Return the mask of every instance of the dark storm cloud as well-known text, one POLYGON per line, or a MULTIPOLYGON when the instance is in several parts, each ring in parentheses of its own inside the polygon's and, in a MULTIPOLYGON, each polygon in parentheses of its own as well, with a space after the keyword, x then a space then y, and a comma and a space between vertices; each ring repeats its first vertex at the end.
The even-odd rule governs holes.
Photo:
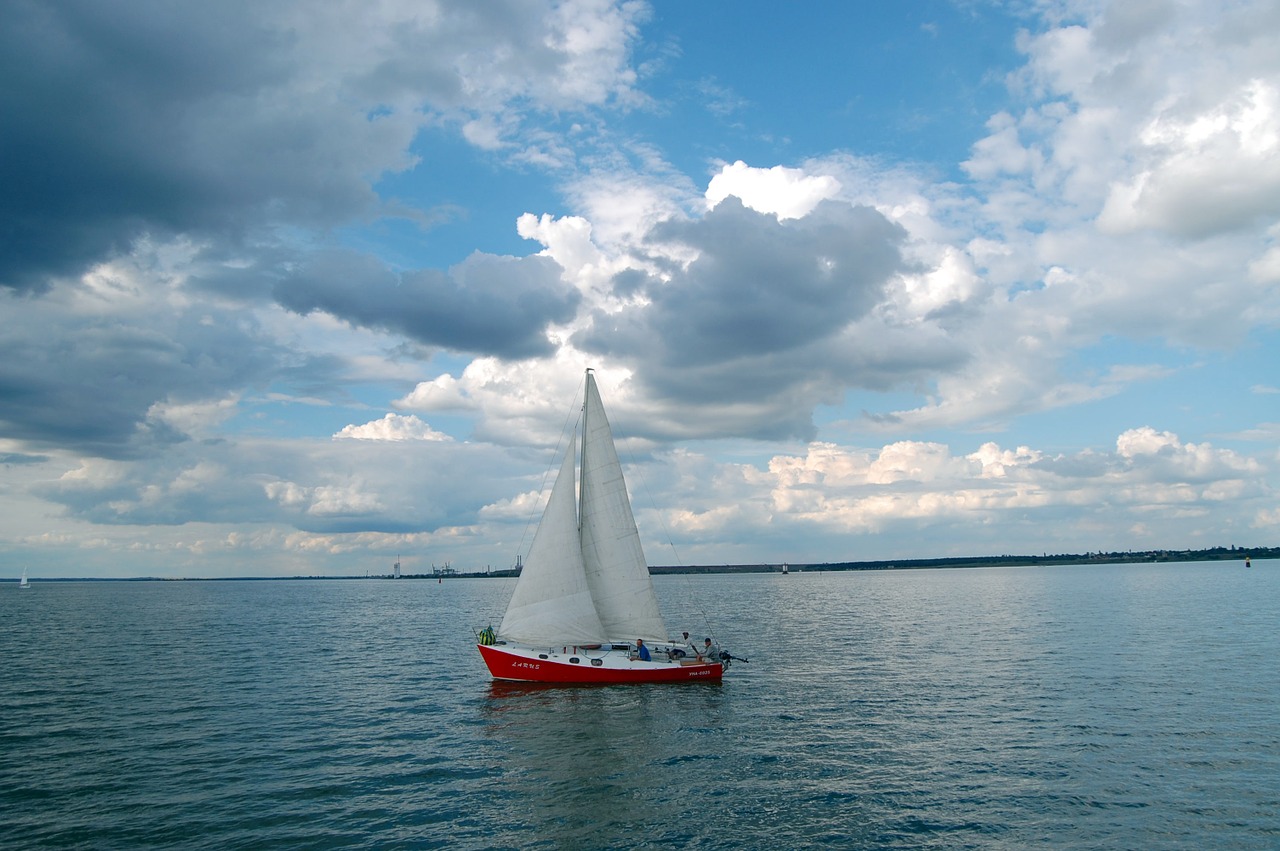
POLYGON ((455 124, 501 113, 512 129, 516 112, 547 106, 574 108, 584 73, 575 46, 556 36, 563 22, 544 4, 442 0, 422 6, 222 0, 210 3, 151 0, 8 0, 0 8, 0 288, 46 292, 56 277, 75 275, 97 262, 126 251, 143 234, 162 240, 179 234, 200 243, 274 243, 277 226, 303 232, 387 213, 426 221, 430 216, 381 201, 371 186, 383 176, 414 167, 413 139, 428 120, 455 124))
MULTIPOLYGON (((0 222, 0 284, 20 290, 45 288, 45 276, 75 273, 112 252, 123 251, 142 233, 204 232, 235 233, 247 211, 277 200, 295 206, 302 200, 293 185, 299 165, 311 164, 324 136, 315 116, 278 117, 269 121, 254 107, 254 97, 282 76, 281 58, 288 55, 286 36, 261 29, 237 2, 206 4, 87 2, 42 3, 14 0, 0 12, 0 222), (295 167, 281 169, 266 152, 271 135, 286 132, 295 137, 295 167)), ((326 184, 329 197, 305 199, 311 209, 368 199, 368 189, 354 176, 337 175, 326 184)))
MULTIPOLYGON (((798 349, 837 332, 867 312, 880 298, 887 278, 902 266, 898 246, 906 233, 873 210, 826 201, 804 219, 781 221, 772 215, 755 212, 731 196, 698 221, 664 223, 651 233, 653 241, 681 243, 697 250, 700 256, 686 269, 675 272, 670 282, 651 281, 645 291, 650 304, 618 318, 597 314, 592 329, 580 336, 580 343, 592 350, 633 357, 656 350, 667 366, 705 366, 741 358, 782 353, 798 349)), ((627 279, 626 289, 636 289, 637 281, 627 279)))
POLYGON ((396 275, 373 258, 348 252, 332 252, 312 258, 309 264, 277 285, 276 296, 281 305, 301 314, 319 310, 358 326, 401 333, 418 342, 457 351, 517 359, 549 354, 554 350, 546 335, 547 324, 566 322, 574 316, 581 295, 562 280, 561 269, 553 260, 538 256, 518 258, 476 254, 446 272, 423 269, 396 275))
MULTIPOLYGON (((653 397, 699 406, 698 423, 707 430, 761 438, 808 437, 814 433, 811 414, 815 404, 838 404, 847 387, 876 386, 918 374, 923 365, 954 359, 954 353, 941 353, 934 343, 893 338, 895 344, 923 345, 921 351, 880 352, 872 342, 848 341, 848 330, 883 299, 887 281, 905 268, 899 249, 906 233, 875 210, 827 201, 801 219, 785 220, 749 209, 731 196, 699 220, 663 223, 650 233, 651 242, 680 244, 697 251, 697 258, 685 268, 672 267, 667 281, 626 272, 613 281, 617 292, 642 293, 648 301, 617 313, 596 312, 589 327, 573 340, 585 350, 604 353, 631 363, 653 397)), ((880 329, 881 342, 891 338, 880 329)))
MULTIPOLYGON (((382 107, 384 95, 409 101, 451 96, 459 82, 442 79, 452 56, 444 51, 435 74, 424 75, 410 91, 402 80, 377 85, 377 74, 364 67, 344 68, 318 33, 299 35, 284 6, 252 2, 185 3, 96 0, 50 3, 16 0, 0 5, 0 229, 0 286, 21 290, 47 290, 50 276, 76 274, 98 261, 127 250, 138 236, 184 234, 206 240, 235 241, 265 225, 284 221, 295 227, 324 227, 362 215, 378 203, 369 180, 412 164, 405 152, 423 115, 382 107)), ((317 17, 334 9, 318 5, 317 17)))
POLYGON ((682 242, 701 251, 678 285, 659 292, 654 303, 658 310, 654 321, 663 328, 671 360, 713 362, 755 353, 788 351, 838 331, 877 304, 889 275, 901 268, 898 246, 906 233, 872 209, 825 201, 803 219, 784 221, 747 209, 735 198, 729 198, 699 222, 670 223, 654 232, 655 239, 682 242))
POLYGON ((46 326, 37 323, 7 328, 0 338, 0 435, 40 449, 62 448, 97 457, 118 458, 137 457, 158 446, 185 441, 187 436, 149 415, 156 403, 198 401, 225 396, 229 388, 265 383, 281 357, 274 346, 231 317, 207 313, 200 317, 163 316, 156 310, 147 328, 116 319, 97 318, 46 326))

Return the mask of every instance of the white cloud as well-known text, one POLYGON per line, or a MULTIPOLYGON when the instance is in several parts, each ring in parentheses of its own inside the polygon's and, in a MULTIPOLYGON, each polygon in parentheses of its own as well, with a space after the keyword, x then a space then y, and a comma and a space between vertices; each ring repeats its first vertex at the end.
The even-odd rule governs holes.
POLYGON ((987 125, 990 134, 974 144, 971 158, 961 165, 974 178, 985 180, 995 179, 1003 174, 1012 175, 1028 173, 1041 165, 1042 155, 1037 151, 1024 147, 1019 137, 1017 122, 1010 114, 1002 112, 989 119, 987 125))
POLYGON ((653 151, 644 148, 631 151, 644 162, 639 169, 629 163, 624 164, 610 158, 595 166, 587 173, 571 179, 566 189, 573 207, 581 212, 583 219, 590 223, 593 239, 601 246, 615 253, 630 253, 657 223, 684 217, 698 190, 689 178, 676 172, 653 151))
POLYGON ((494 116, 483 116, 463 123, 461 130, 462 134, 467 141, 476 147, 486 150, 498 150, 504 146, 504 129, 494 116))
POLYGON ((147 419, 167 423, 185 434, 202 434, 210 432, 237 413, 240 399, 236 396, 217 400, 188 403, 160 402, 153 404, 147 413, 147 419))
POLYGON ((1163 450, 1176 450, 1181 449, 1181 444, 1176 435, 1168 432, 1158 432, 1150 427, 1143 427, 1138 429, 1129 430, 1119 436, 1117 440, 1117 451, 1122 457, 1131 458, 1141 455, 1154 455, 1163 450))
POLYGON ((970 304, 976 295, 986 290, 986 286, 974 267, 973 258, 963 250, 952 246, 944 246, 927 273, 902 276, 902 285, 910 315, 922 317, 951 305, 970 304))
POLYGON ((309 515, 324 516, 365 515, 377 512, 384 508, 376 495, 365 491, 359 484, 343 486, 323 486, 315 488, 311 495, 311 503, 307 510, 309 515))
POLYGON ((902 481, 927 482, 934 481, 946 473, 954 474, 955 459, 951 457, 949 448, 941 444, 900 441, 883 447, 878 456, 869 466, 867 480, 871 484, 890 484, 902 481))
POLYGON ((311 489, 300 486, 293 482, 268 482, 263 485, 264 491, 269 498, 286 506, 293 507, 304 505, 310 500, 311 489))
MULTIPOLYGON (((761 537, 788 535, 798 527, 813 534, 867 534, 948 529, 968 541, 974 530, 988 525, 1008 529, 1018 518, 1035 525, 1037 516, 1045 520, 1036 539, 1043 543, 1080 541, 1097 528, 1112 527, 1107 548, 1128 549, 1124 533, 1138 523, 1157 541, 1178 538, 1179 524, 1187 517, 1211 518, 1232 500, 1267 504, 1270 497, 1260 461, 1204 444, 1184 444, 1174 433, 1143 427, 1119 435, 1115 453, 1082 452, 1052 456, 1027 445, 1008 450, 991 441, 966 456, 955 456, 946 444, 899 440, 873 451, 823 443, 810 444, 803 455, 774 455, 758 482, 768 486, 767 506, 758 503, 762 496, 724 495, 740 516, 753 516, 768 528, 757 530, 761 537)), ((727 466, 724 473, 708 477, 724 483, 742 479, 727 466)))
POLYGON ((564 57, 562 67, 554 79, 559 104, 599 104, 614 96, 628 101, 640 97, 633 91, 637 76, 629 61, 630 46, 639 37, 638 25, 649 13, 643 3, 615 3, 608 0, 565 0, 557 5, 551 18, 552 25, 545 42, 564 57))
POLYGON ((1273 4, 1245 1, 1223 16, 1207 5, 1154 3, 1084 6, 1062 17, 1072 21, 1020 39, 1027 64, 1009 77, 1010 90, 1025 103, 994 114, 963 167, 974 182, 968 187, 933 187, 925 216, 899 219, 913 236, 906 252, 925 269, 901 277, 901 290, 889 290, 901 313, 937 326, 972 355, 962 369, 936 374, 921 406, 877 415, 873 422, 890 429, 962 426, 1001 427, 1023 414, 1116 396, 1132 384, 1176 375, 1176 367, 1118 364, 1089 373, 1063 368, 1079 352, 1113 339, 1155 341, 1190 350, 1206 346, 1228 349, 1247 337, 1247 329, 1274 327, 1280 310, 1274 223, 1280 212, 1280 44, 1273 4), (975 208, 964 196, 972 190, 981 202, 975 208))
POLYGON ((1147 163, 1140 173, 1113 187, 1099 216, 1100 228, 1126 234, 1145 227, 1163 230, 1178 236, 1201 238, 1245 227, 1280 214, 1280 90, 1268 81, 1252 78, 1206 110, 1186 115, 1175 100, 1153 117, 1140 136, 1141 147, 1135 151, 1135 160, 1147 163))
POLYGON ((1019 46, 1028 56, 1028 63, 1015 78, 1014 84, 1026 87, 1032 96, 1038 98, 1050 98, 1062 95, 1070 96, 1090 86, 1099 76, 1107 71, 1114 60, 1094 49, 1094 37, 1089 27, 1078 25, 1055 26, 1042 33, 1035 35, 1024 33, 1019 37, 1019 46))
POLYGON ((451 441, 449 436, 433 429, 427 423, 412 415, 406 416, 388 413, 383 418, 360 425, 348 425, 333 435, 334 439, 378 440, 385 441, 451 441))
POLYGON ((1213 483, 1215 488, 1236 487, 1235 479, 1243 477, 1253 478, 1261 473, 1263 469, 1259 461, 1225 449, 1217 449, 1208 443, 1182 443, 1176 435, 1169 432, 1158 432, 1149 426, 1123 432, 1117 440, 1117 454, 1132 463, 1134 471, 1147 470, 1163 479, 1174 477, 1195 484, 1213 483))
POLYGON ((726 165, 711 179, 706 192, 706 199, 711 208, 731 196, 741 199, 746 206, 759 212, 776 214, 780 219, 797 219, 808 215, 821 201, 836 197, 841 187, 839 181, 828 175, 811 175, 800 169, 775 166, 767 169, 750 167, 740 160, 732 164, 726 165))

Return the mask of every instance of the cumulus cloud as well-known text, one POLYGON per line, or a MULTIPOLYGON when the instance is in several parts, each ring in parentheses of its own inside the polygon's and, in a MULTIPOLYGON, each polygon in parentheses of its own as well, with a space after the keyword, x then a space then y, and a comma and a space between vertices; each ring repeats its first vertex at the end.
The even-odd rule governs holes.
MULTIPOLYGON (((999 429, 1023 414, 1105 399, 1178 372, 1170 363, 1118 364, 1109 370, 1081 370, 1071 365, 1077 354, 1110 339, 1156 340, 1192 351, 1202 347, 1231 348, 1242 340, 1242 328, 1272 326, 1280 312, 1280 291, 1272 274, 1280 162, 1278 101, 1280 40, 1273 5, 1247 1, 1220 15, 1207 5, 1154 2, 1081 7, 1018 40, 1027 62, 1007 78, 1020 107, 995 113, 963 166, 972 181, 958 197, 939 186, 929 191, 928 225, 918 217, 897 219, 911 233, 905 253, 927 270, 904 278, 899 304, 943 328, 949 340, 962 341, 972 357, 934 376, 921 406, 871 413, 870 423, 887 428, 926 428, 965 424, 999 429)), ((1194 362, 1194 355, 1166 353, 1169 362, 1194 362)))
POLYGON ((433 441, 445 441, 452 440, 449 436, 433 429, 425 422, 414 416, 405 416, 389 413, 380 420, 376 420, 360 425, 347 425, 332 436, 337 439, 400 441, 420 440, 433 441))
MULTIPOLYGON (((872 209, 825 201, 804 217, 782 221, 773 215, 750 210, 736 198, 728 198, 697 220, 670 219, 657 225, 648 235, 658 258, 684 252, 693 259, 684 266, 672 266, 659 258, 652 272, 621 280, 632 296, 622 304, 597 308, 571 339, 578 349, 632 364, 635 374, 660 398, 735 409, 743 430, 770 428, 805 428, 794 420, 798 392, 804 394, 805 371, 827 372, 814 354, 839 343, 843 333, 879 303, 889 278, 901 269, 902 230, 872 209)), ((841 379, 856 384, 856 375, 841 379)))
POLYGON ((799 169, 776 166, 767 169, 753 168, 740 160, 730 165, 726 165, 711 179, 705 194, 710 207, 714 207, 729 197, 736 197, 747 207, 759 212, 774 213, 781 219, 797 219, 808 215, 822 201, 836 196, 840 189, 840 183, 831 175, 810 175, 799 169))
POLYGON ((1143 169, 1130 179, 1113 187, 1098 218, 1101 227, 1124 234, 1143 228, 1161 229, 1178 236, 1201 238, 1245 227, 1259 221, 1273 221, 1280 212, 1280 88, 1262 79, 1250 79, 1223 100, 1198 113, 1180 115, 1175 102, 1151 120, 1140 136, 1139 157, 1145 161, 1143 169))
POLYGON ((1120 512, 1144 523, 1148 531, 1141 544, 1172 535, 1188 511, 1211 517, 1226 494, 1261 504, 1269 497, 1257 462, 1209 445, 1183 445, 1176 435, 1145 427, 1120 434, 1115 452, 1051 456, 1026 445, 1009 450, 989 441, 970 454, 956 457, 945 444, 900 440, 875 450, 855 450, 828 443, 811 444, 805 456, 777 455, 768 463, 768 522, 774 533, 797 522, 823 530, 867 534, 898 528, 941 528, 950 523, 982 524, 1000 519, 1003 524, 1018 516, 1052 518, 1064 527, 1045 531, 1044 540, 1079 541, 1099 513, 1120 512))

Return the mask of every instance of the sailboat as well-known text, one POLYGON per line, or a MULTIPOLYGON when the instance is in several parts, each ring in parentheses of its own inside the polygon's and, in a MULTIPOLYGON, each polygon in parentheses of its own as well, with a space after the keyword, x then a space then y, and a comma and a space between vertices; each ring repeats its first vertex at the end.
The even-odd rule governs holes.
POLYGON ((30 587, 30 585, 27 574, 27 570, 24 566, 22 573, 19 583, 19 588, 25 589, 30 587))
POLYGON ((581 421, 581 481, 575 494, 576 435, 572 437, 499 629, 481 630, 477 647, 494 679, 538 683, 629 683, 719 681, 733 657, 708 643, 701 648, 668 639, 636 525, 611 431, 591 369, 587 369, 581 421))

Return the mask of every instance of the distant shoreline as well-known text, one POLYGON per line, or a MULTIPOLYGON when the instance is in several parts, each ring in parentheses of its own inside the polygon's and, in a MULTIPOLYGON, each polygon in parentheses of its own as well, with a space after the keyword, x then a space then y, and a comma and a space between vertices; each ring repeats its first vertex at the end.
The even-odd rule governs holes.
MULTIPOLYGON (((1234 561, 1274 559, 1280 558, 1280 547, 1220 548, 1202 550, 1154 550, 1139 552, 1126 552, 1042 555, 1038 556, 1016 555, 812 563, 790 562, 786 565, 791 573, 913 569, 1061 566, 1104 564, 1172 563, 1199 561, 1234 561)), ((467 572, 450 569, 433 573, 405 574, 395 578, 392 574, 204 577, 73 577, 31 578, 31 582, 161 581, 246 581, 415 579, 510 578, 518 575, 519 570, 509 569, 467 572)), ((783 573, 783 563, 752 563, 747 564, 697 565, 650 565, 651 575, 783 573)))
MULTIPOLYGON (((787 563, 790 572, 813 572, 863 570, 907 570, 918 569, 1062 566, 1109 564, 1173 563, 1199 561, 1242 561, 1280 558, 1280 547, 1262 547, 1253 549, 1237 548, 1218 548, 1196 551, 1176 551, 1160 550, 1141 552, 1068 554, 1033 556, 1022 555, 907 559, 809 564, 794 562, 787 563)), ((757 573, 782 572, 783 564, 709 566, 650 566, 652 575, 700 573, 757 573)))

